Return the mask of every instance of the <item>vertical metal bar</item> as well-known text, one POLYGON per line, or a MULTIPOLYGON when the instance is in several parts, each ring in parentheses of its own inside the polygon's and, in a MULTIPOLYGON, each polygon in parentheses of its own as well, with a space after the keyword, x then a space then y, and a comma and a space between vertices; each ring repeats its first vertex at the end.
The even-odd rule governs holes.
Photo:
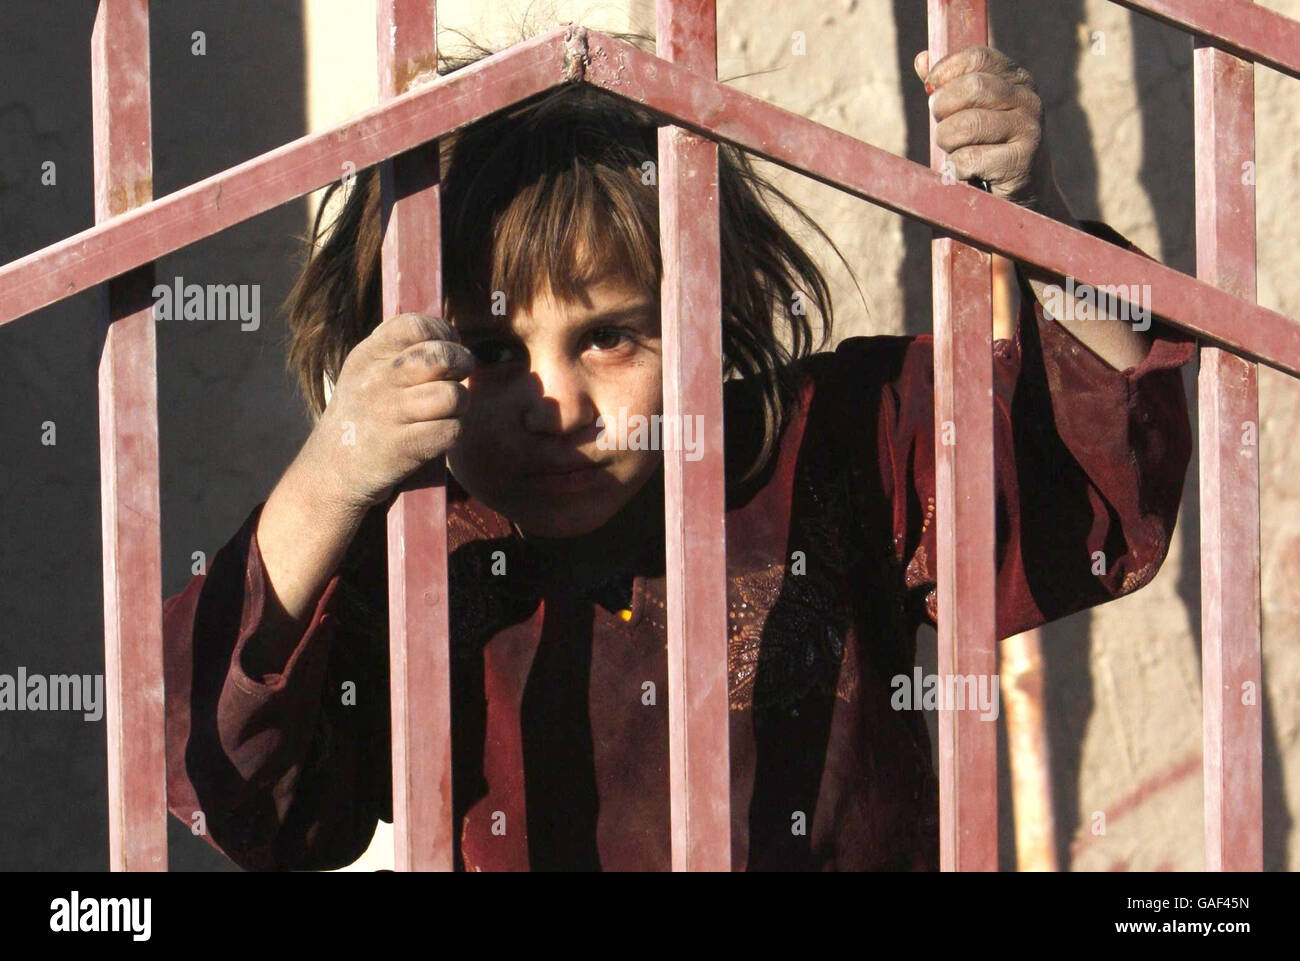
MULTIPOLYGON (((153 267, 151 263, 110 281, 102 290, 101 317, 106 329, 99 366, 99 410, 106 679, 110 869, 116 871, 167 870, 157 385, 155 326, 152 309, 153 267)), ((99 0, 91 43, 95 218, 99 223, 152 199, 148 0, 99 0)))
MULTIPOLYGON (((405 483, 387 514, 388 545, 393 783, 395 865, 398 871, 453 870, 449 649, 445 480, 445 463, 441 458, 421 469, 405 483)), ((408 311, 442 315, 442 278, 438 147, 435 141, 394 158, 381 167, 385 228, 383 244, 383 310, 385 318, 408 311)), ((394 98, 421 80, 436 76, 436 0, 378 0, 377 33, 381 101, 394 98)))
MULTIPOLYGON (((731 869, 725 506, 718 145, 676 126, 666 126, 659 130, 660 223, 663 261, 662 304, 665 414, 671 424, 684 424, 687 416, 699 417, 703 426, 702 457, 689 462, 681 449, 665 451, 665 517, 667 564, 672 870, 726 871, 731 869)), ((657 55, 716 80, 716 16, 714 0, 659 0, 657 11, 657 55)))
MULTIPOLYGON (((995 599, 991 264, 989 254, 938 235, 933 243, 936 491, 938 594, 938 671, 942 679, 973 675, 991 678, 997 674, 995 599)), ((941 870, 997 870, 997 833, 996 724, 981 720, 977 711, 947 709, 939 714, 940 858, 941 870)), ((929 0, 929 48, 931 65, 949 53, 988 42, 986 0, 929 0)), ((932 139, 932 165, 941 170, 945 157, 932 139)), ((975 189, 956 183, 954 191, 975 189)))
MULTIPOLYGON (((1262 817, 1262 692, 1259 511, 1259 448, 1257 365, 1213 346, 1200 349, 1199 383, 1202 528, 1202 637, 1205 818, 1205 868, 1214 871, 1261 871, 1263 866, 1262 817)), ((1198 38, 1194 55, 1198 277, 1248 301, 1256 300, 1256 217, 1254 175, 1254 66, 1198 38)))

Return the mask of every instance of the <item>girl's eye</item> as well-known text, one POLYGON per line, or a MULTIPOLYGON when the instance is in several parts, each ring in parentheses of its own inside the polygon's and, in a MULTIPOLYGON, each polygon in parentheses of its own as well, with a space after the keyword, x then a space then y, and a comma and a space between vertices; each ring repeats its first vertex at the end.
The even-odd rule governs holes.
POLYGON ((592 332, 591 341, 598 351, 605 352, 617 349, 631 340, 631 332, 618 328, 600 328, 592 332))
POLYGON ((506 363, 516 359, 514 347, 509 343, 499 340, 484 340, 468 347, 480 364, 493 364, 506 363))
MULTIPOLYGON (((486 339, 468 345, 470 350, 480 365, 500 365, 513 363, 523 359, 524 352, 518 345, 507 340, 495 339, 486 339)), ((588 343, 599 353, 610 353, 625 347, 634 341, 634 333, 623 328, 609 327, 594 329, 588 336, 588 343)))

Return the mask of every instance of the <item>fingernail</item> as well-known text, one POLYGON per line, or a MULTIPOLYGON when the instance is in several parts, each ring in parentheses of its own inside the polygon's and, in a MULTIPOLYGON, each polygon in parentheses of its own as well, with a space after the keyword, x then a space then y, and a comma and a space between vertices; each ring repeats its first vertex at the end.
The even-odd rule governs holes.
POLYGON ((932 93, 928 101, 929 108, 931 113, 935 112, 934 111, 934 107, 937 95, 932 93))
POLYGON ((930 83, 929 81, 925 81, 925 86, 926 92, 931 95, 933 95, 935 91, 934 87, 930 83))

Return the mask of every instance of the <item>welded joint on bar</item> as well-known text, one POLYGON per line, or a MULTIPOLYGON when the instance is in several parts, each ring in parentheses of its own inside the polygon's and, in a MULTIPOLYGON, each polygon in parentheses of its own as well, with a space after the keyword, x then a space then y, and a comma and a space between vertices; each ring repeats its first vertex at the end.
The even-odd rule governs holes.
POLYGON ((585 79, 586 69, 590 62, 586 27, 565 23, 564 44, 563 76, 565 82, 578 82, 585 79))
POLYGON ((435 51, 430 52, 413 59, 400 69, 395 80, 395 87, 399 95, 422 85, 439 80, 441 75, 437 68, 437 55, 435 51))

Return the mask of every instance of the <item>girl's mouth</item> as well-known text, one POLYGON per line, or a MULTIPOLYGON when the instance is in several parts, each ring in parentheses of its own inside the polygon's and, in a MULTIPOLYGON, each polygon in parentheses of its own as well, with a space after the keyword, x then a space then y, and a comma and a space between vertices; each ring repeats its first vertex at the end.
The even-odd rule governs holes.
POLYGON ((593 463, 586 466, 568 469, 549 470, 534 473, 529 482, 546 493, 557 494, 575 493, 587 490, 599 484, 604 476, 603 470, 604 464, 593 463))

